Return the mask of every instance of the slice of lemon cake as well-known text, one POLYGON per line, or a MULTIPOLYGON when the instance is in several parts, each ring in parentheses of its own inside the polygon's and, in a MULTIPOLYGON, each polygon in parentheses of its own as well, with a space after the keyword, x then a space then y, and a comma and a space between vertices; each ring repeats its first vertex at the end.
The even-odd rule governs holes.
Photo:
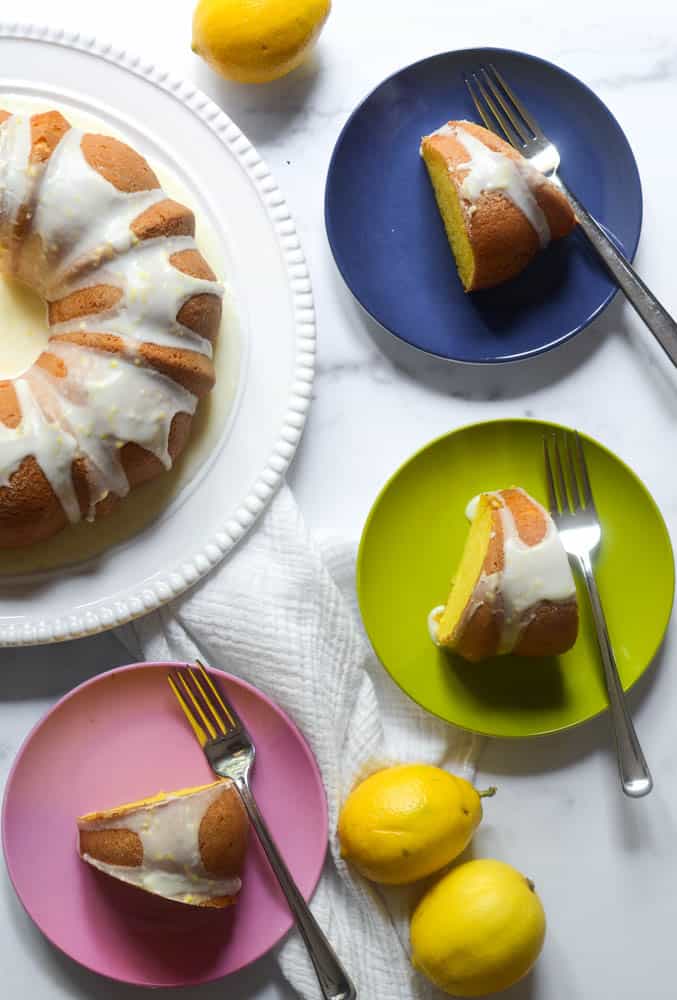
POLYGON ((547 511, 521 488, 513 488, 483 493, 470 502, 467 512, 471 525, 459 567, 446 604, 433 610, 429 619, 431 638, 440 645, 451 649, 473 663, 501 653, 514 653, 525 656, 544 656, 564 653, 575 644, 578 630, 578 611, 575 585, 569 564, 555 525, 547 511))
POLYGON ((575 215, 563 193, 508 144, 483 127, 464 121, 450 121, 435 132, 422 138, 420 151, 426 165, 464 289, 472 291, 497 285, 519 274, 540 250, 552 240, 566 236, 575 226, 575 215))
POLYGON ((156 895, 179 902, 211 907, 224 907, 234 903, 241 886, 240 877, 247 843, 248 821, 237 791, 230 780, 220 780, 210 784, 156 795, 109 809, 78 817, 79 853, 84 861, 108 875, 156 895))

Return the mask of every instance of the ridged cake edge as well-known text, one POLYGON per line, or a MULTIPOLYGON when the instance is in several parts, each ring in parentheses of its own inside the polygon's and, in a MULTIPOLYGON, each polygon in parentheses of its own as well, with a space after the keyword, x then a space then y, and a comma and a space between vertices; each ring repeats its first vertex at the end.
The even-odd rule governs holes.
POLYGON ((196 114, 237 158, 252 181, 271 221, 286 265, 293 306, 296 337, 296 354, 292 384, 286 412, 275 444, 263 469, 247 497, 229 516, 225 524, 176 570, 125 597, 117 597, 114 604, 65 618, 43 619, 37 624, 0 624, 0 646, 34 645, 62 641, 94 634, 123 624, 150 612, 180 595, 204 576, 226 556, 256 522, 282 482, 300 441, 312 395, 315 370, 316 325, 310 276, 295 224, 285 199, 270 169, 247 138, 227 114, 195 85, 122 48, 100 41, 93 35, 24 22, 0 20, 0 38, 32 39, 84 51, 124 68, 174 96, 196 114))

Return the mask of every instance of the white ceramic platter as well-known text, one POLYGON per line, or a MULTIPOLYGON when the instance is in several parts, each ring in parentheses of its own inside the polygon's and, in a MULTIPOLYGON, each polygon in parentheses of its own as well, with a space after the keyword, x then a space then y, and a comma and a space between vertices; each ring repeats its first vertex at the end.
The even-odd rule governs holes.
POLYGON ((235 124, 199 90, 154 66, 92 38, 31 26, 0 23, 0 94, 19 94, 77 108, 106 122, 152 162, 166 165, 192 193, 194 206, 207 219, 222 245, 243 342, 237 399, 211 458, 157 519, 131 539, 88 561, 61 569, 0 578, 0 645, 45 643, 93 633, 135 618, 174 598, 215 566, 247 532, 277 489, 298 445, 311 395, 314 368, 315 326, 310 280, 292 218, 270 170, 235 124))

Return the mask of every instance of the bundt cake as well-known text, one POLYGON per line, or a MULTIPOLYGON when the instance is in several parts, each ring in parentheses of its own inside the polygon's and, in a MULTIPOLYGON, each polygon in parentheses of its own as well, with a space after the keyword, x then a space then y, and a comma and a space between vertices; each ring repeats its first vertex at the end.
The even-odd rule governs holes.
POLYGON ((517 275, 550 240, 566 236, 576 224, 575 215, 563 193, 508 144, 483 127, 466 121, 450 121, 435 132, 422 138, 420 151, 427 168, 464 289, 470 291, 492 287, 517 275))
POLYGON ((82 816, 77 820, 80 856, 88 864, 117 879, 168 899, 199 906, 224 907, 234 903, 241 886, 240 878, 247 843, 248 821, 238 793, 230 780, 220 780, 211 784, 157 795, 111 809, 82 816))
POLYGON ((446 604, 432 610, 429 621, 431 636, 439 645, 453 650, 468 661, 475 662, 497 654, 514 653, 524 656, 558 655, 570 649, 577 639, 578 613, 575 585, 568 560, 554 523, 547 511, 520 487, 481 494, 470 503, 467 513, 471 526, 459 567, 446 604))
POLYGON ((135 486, 170 467, 186 443, 197 403, 214 385, 212 350, 219 329, 223 288, 195 245, 193 212, 167 197, 145 159, 118 139, 74 129, 58 110, 22 116, 0 111, 0 272, 30 286, 45 300, 50 336, 47 348, 23 375, 0 383, 0 547, 17 547, 48 538, 71 522, 100 517, 135 486))

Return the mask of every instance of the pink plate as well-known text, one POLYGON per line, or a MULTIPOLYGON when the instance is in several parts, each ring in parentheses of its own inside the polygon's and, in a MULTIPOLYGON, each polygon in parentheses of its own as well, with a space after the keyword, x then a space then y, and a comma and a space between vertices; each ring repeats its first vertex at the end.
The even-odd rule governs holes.
MULTIPOLYGON (((92 970, 116 980, 151 987, 171 987, 202 983, 227 975, 258 959, 281 939, 292 924, 290 913, 255 836, 251 835, 239 903, 225 911, 208 911, 161 900, 102 875, 77 858, 75 818, 80 814, 168 790, 209 782, 214 778, 166 682, 167 669, 180 664, 154 663, 117 668, 86 682, 64 697, 30 733, 19 753, 7 783, 2 814, 3 845, 10 878, 25 909, 49 940, 73 959, 92 970)), ((225 686, 258 747, 252 788, 281 850, 306 899, 313 893, 323 865, 328 835, 326 801, 319 769, 305 741, 291 720, 258 690, 238 678, 212 670, 225 686)))

